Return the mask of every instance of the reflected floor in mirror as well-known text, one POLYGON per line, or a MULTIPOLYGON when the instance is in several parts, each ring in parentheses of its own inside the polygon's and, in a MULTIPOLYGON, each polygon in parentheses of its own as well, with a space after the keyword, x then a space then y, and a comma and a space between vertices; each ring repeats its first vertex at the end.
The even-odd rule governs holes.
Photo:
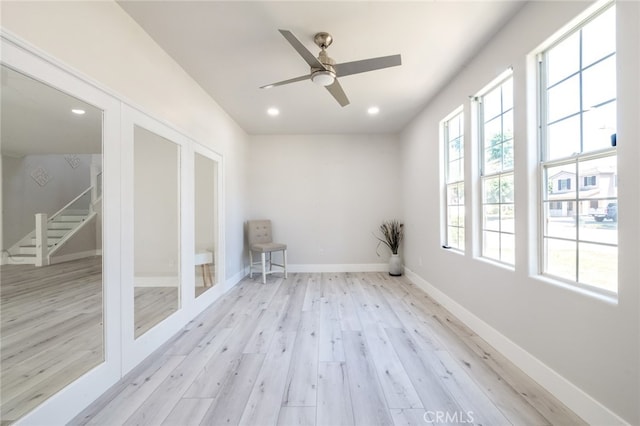
POLYGON ((137 287, 135 290, 135 338, 137 338, 152 328, 166 318, 178 310, 179 291, 179 287, 137 287))
POLYGON ((103 361, 102 288, 102 257, 92 257, 43 267, 29 265, 5 265, 0 268, 0 323, 1 372, 0 377, 0 411, 2 424, 8 424, 20 418, 67 385, 103 361))

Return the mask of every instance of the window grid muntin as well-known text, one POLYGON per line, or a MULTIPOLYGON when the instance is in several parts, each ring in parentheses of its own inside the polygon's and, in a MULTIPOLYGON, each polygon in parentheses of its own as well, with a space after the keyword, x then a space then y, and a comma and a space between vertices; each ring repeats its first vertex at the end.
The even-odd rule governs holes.
MULTIPOLYGON (((540 137, 542 141, 540 153, 541 157, 540 168, 542 201, 541 205, 540 260, 540 268, 541 274, 550 276, 559 280, 601 291, 617 293, 617 218, 616 222, 616 243, 596 241, 581 237, 580 214, 580 207, 582 202, 603 201, 618 201, 617 193, 614 197, 585 198, 580 196, 581 185, 579 172, 580 164, 595 158, 617 157, 616 148, 602 148, 584 152, 585 130, 584 116, 589 110, 616 103, 616 98, 605 100, 589 108, 585 109, 583 100, 584 84, 582 77, 583 72, 616 55, 616 51, 611 52, 583 67, 583 53, 584 49, 582 33, 584 28, 592 21, 608 10, 613 3, 594 15, 580 27, 552 46, 540 56, 540 85, 541 91, 540 114, 545 124, 540 126, 540 137), (581 255, 586 255, 579 250, 581 246, 590 245, 603 247, 616 248, 615 270, 612 274, 614 291, 597 283, 591 283, 581 276, 581 255), (548 87, 546 83, 549 51, 576 32, 580 32, 579 55, 579 70, 561 79, 548 87), (575 76, 580 73, 579 102, 579 111, 551 122, 547 121, 548 107, 547 90, 575 76), (580 115, 580 151, 566 157, 549 159, 549 145, 550 141, 547 128, 551 125, 571 118, 580 115), (550 241, 565 241, 574 245, 575 269, 572 280, 548 272, 548 254, 547 245, 550 241), (575 204, 575 238, 566 238, 548 235, 548 206, 552 203, 565 203, 575 204), (575 194, 571 198, 559 200, 549 200, 548 181, 547 171, 552 167, 562 166, 570 163, 575 163, 575 174, 576 180, 571 189, 565 194, 575 194)), ((617 169, 612 177, 614 186, 617 181, 617 169)))
MULTIPOLYGON (((506 231, 503 227, 503 207, 510 207, 513 213, 513 220, 515 220, 515 203, 513 197, 513 186, 511 190, 513 198, 508 202, 503 201, 503 192, 502 181, 506 178, 510 178, 513 183, 514 172, 513 151, 511 155, 511 165, 505 167, 505 146, 511 141, 511 149, 514 149, 514 138, 512 133, 508 135, 505 134, 505 116, 511 116, 510 128, 513 129, 513 100, 505 103, 505 84, 513 84, 513 78, 510 74, 477 99, 479 107, 478 111, 480 127, 479 131, 481 144, 480 154, 481 164, 481 189, 482 193, 481 202, 481 255, 491 260, 513 266, 515 261, 515 252, 510 257, 511 261, 505 260, 505 254, 503 250, 503 236, 509 236, 515 238, 515 226, 513 227, 514 231, 506 231), (495 91, 499 91, 500 105, 499 111, 490 117, 485 117, 485 97, 492 95, 495 91), (500 142, 496 144, 491 143, 487 147, 486 129, 488 123, 500 119, 500 142), (500 148, 500 164, 499 169, 490 172, 486 171, 487 165, 486 156, 488 150, 495 149, 496 145, 500 148), (488 182, 498 178, 498 202, 490 202, 486 201, 486 187, 488 182), (490 229, 487 225, 486 207, 497 207, 498 217, 498 230, 490 229), (489 255, 486 245, 486 234, 494 234, 498 236, 497 257, 489 255), (511 105, 505 109, 505 104, 511 105)), ((513 88, 509 93, 513 94, 513 88)))

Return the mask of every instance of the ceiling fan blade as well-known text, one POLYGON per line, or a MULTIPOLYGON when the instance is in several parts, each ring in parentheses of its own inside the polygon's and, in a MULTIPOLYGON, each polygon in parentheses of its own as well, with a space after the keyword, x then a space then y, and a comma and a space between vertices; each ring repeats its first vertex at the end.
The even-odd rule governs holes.
POLYGON ((325 68, 322 64, 290 31, 280 29, 279 31, 298 53, 300 54, 310 67, 325 69, 325 68))
POLYGON ((350 102, 342 88, 337 79, 330 85, 325 87, 342 107, 349 105, 350 102))
POLYGON ((336 71, 336 75, 340 77, 377 70, 401 65, 401 54, 386 56, 338 64, 334 65, 336 71))
POLYGON ((259 89, 268 89, 274 87, 283 85, 296 82, 310 79, 310 75, 303 75, 305 76, 301 76, 294 78, 274 83, 259 87, 261 88, 259 89))

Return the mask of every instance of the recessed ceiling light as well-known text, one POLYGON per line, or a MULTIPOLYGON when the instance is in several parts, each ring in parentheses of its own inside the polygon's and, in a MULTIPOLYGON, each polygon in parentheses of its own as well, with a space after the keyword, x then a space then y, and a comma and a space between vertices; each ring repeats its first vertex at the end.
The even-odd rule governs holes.
POLYGON ((81 109, 71 109, 72 113, 79 115, 81 115, 85 114, 85 110, 81 109))
POLYGON ((274 107, 270 107, 272 108, 268 108, 267 113, 267 114, 271 116, 275 116, 279 115, 279 110, 276 108, 274 107))
POLYGON ((378 114, 380 110, 379 109, 377 106, 373 106, 369 108, 368 107, 367 113, 370 115, 374 115, 378 114))

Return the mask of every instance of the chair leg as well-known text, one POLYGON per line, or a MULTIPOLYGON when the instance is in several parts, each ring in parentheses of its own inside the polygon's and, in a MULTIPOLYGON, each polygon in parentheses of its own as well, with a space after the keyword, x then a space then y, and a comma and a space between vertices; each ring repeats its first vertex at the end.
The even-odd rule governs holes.
POLYGON ((263 284, 266 284, 266 256, 265 252, 262 252, 261 255, 262 272, 263 284))
POLYGON ((285 279, 287 279, 287 249, 283 250, 283 259, 284 271, 285 279))
POLYGON ((251 279, 253 275, 253 261, 252 250, 249 251, 250 263, 250 273, 249 275, 251 279))

